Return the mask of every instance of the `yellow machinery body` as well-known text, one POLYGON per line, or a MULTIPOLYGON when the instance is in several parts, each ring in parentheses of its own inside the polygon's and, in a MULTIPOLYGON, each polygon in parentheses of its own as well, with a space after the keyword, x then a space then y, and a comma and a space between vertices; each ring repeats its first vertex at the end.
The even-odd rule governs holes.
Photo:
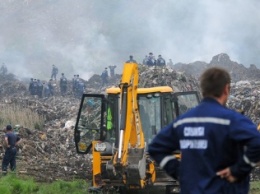
POLYGON ((93 158, 92 161, 92 189, 101 189, 107 192, 111 190, 116 189, 122 193, 133 190, 144 190, 148 187, 160 186, 173 187, 177 186, 177 181, 169 177, 163 170, 159 168, 146 152, 146 147, 160 129, 169 124, 179 115, 185 112, 199 103, 199 96, 196 91, 184 92, 174 92, 172 88, 168 86, 162 86, 147 88, 138 88, 138 65, 134 63, 125 63, 121 80, 119 87, 109 88, 106 91, 106 95, 98 94, 84 94, 82 98, 75 128, 75 144, 78 153, 84 154, 91 153, 93 158))

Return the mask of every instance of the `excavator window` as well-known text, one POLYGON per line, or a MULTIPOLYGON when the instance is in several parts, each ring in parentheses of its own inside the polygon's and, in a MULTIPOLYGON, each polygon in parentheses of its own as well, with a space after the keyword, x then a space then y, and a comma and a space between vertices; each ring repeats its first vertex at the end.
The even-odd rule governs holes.
POLYGON ((91 144, 93 140, 98 140, 102 138, 103 119, 104 105, 103 101, 104 97, 103 95, 88 95, 84 94, 81 101, 79 113, 76 124, 75 129, 75 141, 78 154, 79 153, 85 153, 89 151, 88 149, 91 144))
POLYGON ((192 94, 186 94, 188 95, 184 95, 178 96, 178 102, 179 110, 179 114, 182 114, 186 112, 192 108, 198 105, 198 102, 196 96, 192 94))
POLYGON ((110 142, 111 143, 115 143, 116 148, 117 147, 118 133, 118 125, 119 103, 119 96, 114 94, 109 94, 107 98, 106 117, 106 141, 110 142))
POLYGON ((176 114, 175 107, 172 107, 172 105, 171 94, 167 93, 163 93, 162 96, 162 128, 169 124, 170 123, 176 118, 176 114))
POLYGON ((199 104, 200 100, 198 92, 194 91, 190 91, 188 92, 178 92, 173 94, 173 107, 175 108, 176 112, 176 116, 178 116, 188 111, 199 104))
POLYGON ((142 126, 146 142, 150 143, 153 138, 156 134, 161 128, 161 113, 160 98, 160 94, 158 93, 153 93, 155 94, 139 95, 138 101, 139 107, 139 111, 141 119, 142 126))

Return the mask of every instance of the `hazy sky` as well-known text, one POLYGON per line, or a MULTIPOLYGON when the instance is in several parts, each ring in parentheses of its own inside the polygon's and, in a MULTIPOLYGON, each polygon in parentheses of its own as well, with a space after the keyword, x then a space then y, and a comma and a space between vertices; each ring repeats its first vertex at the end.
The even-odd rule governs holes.
POLYGON ((3 61, 11 71, 22 76, 37 77, 44 79, 49 78, 52 64, 57 64, 60 73, 64 72, 70 79, 75 73, 86 79, 94 73, 100 74, 105 67, 111 65, 117 65, 116 73, 121 73, 123 63, 127 60, 131 53, 140 63, 146 54, 153 52, 156 57, 161 53, 167 61, 170 57, 174 63, 180 62, 189 63, 199 60, 209 62, 214 55, 221 53, 227 53, 231 59, 247 66, 254 63, 260 68, 260 24, 260 0, 254 0, 136 0, 0 0, 0 23, 1 27, 0 38, 0 65, 3 61))

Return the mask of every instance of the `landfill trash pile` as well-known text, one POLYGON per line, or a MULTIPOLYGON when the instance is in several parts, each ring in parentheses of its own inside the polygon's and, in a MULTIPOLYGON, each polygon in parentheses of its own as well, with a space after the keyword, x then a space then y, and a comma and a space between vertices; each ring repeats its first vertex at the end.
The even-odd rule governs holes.
POLYGON ((243 80, 245 81, 240 81, 232 84, 231 87, 231 94, 228 101, 228 106, 236 110, 243 110, 245 115, 252 119, 255 124, 260 124, 260 105, 259 101, 260 97, 260 81, 255 81, 243 80))
POLYGON ((140 81, 139 82, 139 87, 146 87, 165 86, 169 86, 173 88, 174 92, 184 91, 188 91, 199 90, 199 87, 197 79, 191 75, 186 74, 184 73, 178 72, 170 67, 158 68, 160 67, 149 67, 141 65, 140 64, 139 69, 140 74, 139 77, 140 81))
MULTIPOLYGON (((28 175, 33 177, 38 181, 42 181, 47 182, 59 179, 70 180, 77 178, 85 179, 91 177, 91 155, 81 155, 77 154, 74 142, 74 128, 80 102, 80 99, 74 97, 70 86, 67 96, 60 96, 59 91, 58 83, 56 83, 55 92, 54 96, 47 98, 39 98, 36 96, 31 96, 28 91, 28 84, 16 79, 14 75, 10 75, 4 79, 0 78, 0 106, 10 104, 16 104, 31 109, 46 118, 43 129, 29 129, 25 126, 21 127, 18 131, 23 140, 19 148, 17 171, 18 173, 28 175)), ((158 68, 139 65, 139 87, 150 87, 167 85, 173 88, 175 92, 184 91, 199 90, 198 79, 199 73, 192 75, 173 67, 168 67, 158 68)), ((260 82, 245 79, 243 81, 232 83, 232 94, 228 103, 231 108, 244 110, 246 115, 252 118, 255 123, 259 122, 260 111, 259 96, 260 82)), ((85 93, 105 93, 106 88, 111 87, 116 87, 120 84, 121 75, 116 74, 113 78, 109 77, 107 84, 102 86, 100 75, 93 75, 89 80, 85 81, 85 93)), ((3 156, 4 149, 0 142, 0 155, 3 156)), ((204 63, 202 63, 201 71, 206 68, 204 63)), ((253 177, 258 179, 258 174, 254 174, 253 177)), ((1 129, 1 134, 3 137, 4 133, 1 129)), ((196 72, 197 67, 191 72, 196 72)))
POLYGON ((196 62, 188 64, 184 64, 178 63, 173 68, 186 74, 191 75, 198 79, 202 72, 207 68, 215 66, 223 68, 228 70, 231 75, 232 82, 231 87, 231 95, 228 102, 229 107, 235 110, 243 110, 245 115, 251 118, 255 124, 260 124, 260 106, 259 102, 260 94, 260 70, 255 65, 251 64, 249 68, 244 67, 243 65, 233 61, 229 59, 231 58, 227 54, 221 53, 221 54, 214 56, 209 64, 202 62, 196 62))
POLYGON ((177 71, 184 72, 185 74, 189 74, 197 78, 199 78, 199 77, 204 70, 209 67, 213 67, 214 66, 223 68, 227 70, 231 74, 232 82, 235 82, 243 80, 259 80, 260 74, 260 69, 257 68, 256 65, 252 64, 248 68, 243 65, 231 60, 229 56, 225 53, 221 53, 213 57, 209 64, 199 61, 192 63, 186 64, 182 63, 178 63, 173 66, 173 68, 177 71))

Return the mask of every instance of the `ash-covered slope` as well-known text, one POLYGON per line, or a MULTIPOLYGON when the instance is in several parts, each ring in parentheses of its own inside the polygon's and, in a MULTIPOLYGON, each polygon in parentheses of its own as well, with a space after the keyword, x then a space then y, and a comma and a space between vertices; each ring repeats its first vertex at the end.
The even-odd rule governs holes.
MULTIPOLYGON (((75 147, 73 139, 74 135, 73 129, 78 111, 80 100, 72 96, 72 86, 69 87, 68 94, 64 97, 59 94, 59 82, 55 83, 55 94, 53 97, 40 99, 38 97, 29 95, 27 83, 21 82, 13 78, 11 79, 0 79, 1 96, 0 105, 18 104, 24 107, 29 108, 46 117, 44 128, 42 130, 36 129, 28 129, 27 126, 20 130, 20 134, 24 141, 21 146, 19 155, 18 166, 18 173, 23 173, 32 176, 37 180, 42 181, 50 181, 58 179, 71 180, 75 178, 85 178, 87 173, 91 173, 90 159, 89 156, 83 156, 76 153, 75 147)), ((190 75, 171 68, 156 68, 139 65, 139 87, 147 87, 168 85, 176 91, 182 91, 199 90, 197 79, 190 75)), ((259 103, 260 95, 260 86, 259 82, 253 81, 242 81, 232 85, 232 94, 229 101, 229 107, 236 109, 244 109, 246 115, 252 118, 255 123, 259 122, 260 112, 260 107, 259 103)), ((118 86, 122 75, 117 75, 113 78, 109 78, 107 84, 104 86, 101 85, 101 79, 99 75, 93 75, 89 80, 85 81, 85 93, 105 93, 105 88, 118 86)), ((228 58, 222 56, 219 58, 214 58, 212 64, 216 62, 228 60, 228 58)), ((202 69, 204 68, 205 64, 201 63, 202 69)), ((196 64, 200 67, 200 62, 196 64)), ((243 71, 248 71, 245 67, 243 71)), ((1 154, 3 154, 3 148, 1 154)))
POLYGON ((214 66, 223 68, 228 70, 231 75, 233 83, 234 82, 235 82, 243 80, 258 80, 260 76, 260 69, 259 69, 253 64, 251 64, 249 68, 248 68, 243 65, 238 63, 239 62, 232 61, 228 55, 224 53, 222 53, 213 57, 211 61, 208 64, 204 62, 196 62, 187 64, 179 63, 173 66, 178 71, 184 72, 184 73, 192 75, 198 78, 205 69, 214 66))
MULTIPOLYGON (((73 97, 72 91, 71 82, 66 96, 61 96, 59 90, 59 83, 54 81, 53 85, 55 89, 55 95, 48 98, 39 98, 36 96, 31 96, 28 91, 28 84, 15 79, 14 76, 8 77, 0 77, 1 98, 0 103, 1 106, 8 106, 12 104, 18 105, 32 110, 45 117, 46 119, 43 130, 35 129, 29 129, 25 125, 19 132, 23 140, 24 140, 20 147, 17 172, 23 174, 29 175, 40 181, 52 181, 58 179, 71 180, 75 178, 85 178, 87 174, 91 174, 90 158, 87 156, 77 155, 73 139, 74 135, 73 127, 75 123, 79 107, 80 99, 73 97)), ((177 72, 170 68, 156 69, 141 65, 139 67, 140 75, 139 87, 148 87, 164 85, 172 86, 175 91, 182 91, 197 90, 198 86, 197 81, 192 76, 177 72)), ((88 81, 84 81, 86 86, 85 93, 105 93, 106 87, 116 87, 120 84, 121 75, 117 75, 113 78, 109 77, 107 84, 104 86, 101 85, 101 79, 99 75, 93 75, 88 81)), ((4 149, 1 149, 1 156, 3 155, 4 149)), ((3 131, 1 131, 3 136, 3 131)))

